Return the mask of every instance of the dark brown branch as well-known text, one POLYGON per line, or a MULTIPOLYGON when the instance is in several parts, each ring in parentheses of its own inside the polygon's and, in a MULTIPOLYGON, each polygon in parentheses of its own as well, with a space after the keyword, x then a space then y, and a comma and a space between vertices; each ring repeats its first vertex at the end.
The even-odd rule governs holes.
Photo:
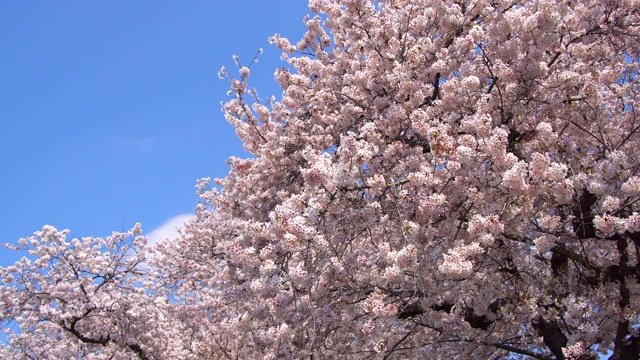
POLYGON ((405 334, 403 337, 396 342, 384 357, 384 359, 388 359, 393 353, 399 345, 405 341, 413 332, 418 325, 416 323, 416 326, 405 334))
POLYGON ((583 239, 593 238, 595 235, 595 228, 593 222, 595 216, 591 211, 592 206, 597 202, 597 196, 591 193, 585 188, 584 188, 579 198, 578 205, 573 212, 574 217, 573 224, 573 228, 575 233, 578 238, 583 239))
POLYGON ((133 351, 141 360, 149 360, 149 356, 148 358, 145 353, 141 347, 137 344, 131 344, 126 346, 133 351))
MULTIPOLYGON (((640 336, 629 333, 629 328, 630 322, 626 318, 622 317, 618 322, 616 335, 614 343, 614 352, 609 360, 634 360, 640 358, 640 336)), ((627 272, 629 258, 628 253, 628 243, 626 239, 621 238, 617 240, 617 249, 620 255, 619 260, 619 267, 623 274, 627 272)), ((619 284, 620 288, 620 298, 619 303, 620 311, 624 312, 626 308, 630 305, 631 294, 623 276, 619 284)))
MULTIPOLYGON (((84 318, 75 318, 71 321, 69 326, 63 323, 59 324, 62 329, 70 333, 79 340, 84 343, 91 344, 107 346, 112 340, 110 335, 98 337, 97 339, 88 337, 79 332, 76 328, 77 323, 84 318)), ((150 359, 145 353, 143 349, 137 344, 128 344, 127 347, 136 354, 139 359, 144 360, 148 360, 150 359)), ((90 310, 84 314, 86 315, 92 310, 90 310)))
POLYGON ((538 333, 538 335, 543 337, 543 341, 545 344, 555 356, 557 360, 563 360, 566 359, 562 350, 567 344, 568 340, 565 334, 560 329, 559 325, 555 322, 549 322, 540 317, 532 322, 532 326, 538 333))
POLYGON ((436 73, 434 81, 434 90, 430 99, 431 99, 431 102, 436 100, 440 98, 439 88, 439 84, 441 76, 440 72, 436 73))
POLYGON ((537 359, 546 360, 550 360, 550 358, 546 356, 536 353, 532 351, 515 347, 510 345, 498 343, 486 343, 486 345, 488 345, 515 353, 529 356, 537 359))
POLYGON ((62 329, 66 330, 82 342, 89 344, 97 344, 105 346, 111 341, 109 334, 105 337, 101 337, 97 339, 87 337, 80 333, 75 327, 76 323, 82 318, 75 318, 70 324, 70 326, 66 326, 65 324, 61 324, 62 329))

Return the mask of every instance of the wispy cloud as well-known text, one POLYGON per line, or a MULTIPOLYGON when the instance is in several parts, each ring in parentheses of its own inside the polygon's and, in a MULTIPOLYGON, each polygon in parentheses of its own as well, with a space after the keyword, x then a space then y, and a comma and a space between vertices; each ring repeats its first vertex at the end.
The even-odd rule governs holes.
POLYGON ((154 150, 154 140, 151 138, 127 138, 122 141, 123 145, 127 147, 132 150, 148 152, 154 150))
POLYGON ((171 239, 175 238, 179 236, 177 228, 184 228, 184 223, 189 220, 195 216, 192 214, 180 214, 165 221, 162 225, 146 234, 147 238, 149 244, 154 244, 167 239, 171 239))

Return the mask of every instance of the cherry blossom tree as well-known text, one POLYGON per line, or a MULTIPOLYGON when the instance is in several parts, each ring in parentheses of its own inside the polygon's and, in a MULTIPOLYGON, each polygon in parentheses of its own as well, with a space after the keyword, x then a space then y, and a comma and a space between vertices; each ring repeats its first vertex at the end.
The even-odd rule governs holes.
POLYGON ((76 358, 121 359, 137 358, 142 359, 177 358, 188 352, 181 340, 181 335, 189 333, 175 317, 167 297, 153 290, 153 283, 137 283, 143 281, 146 239, 140 236, 140 224, 125 233, 116 233, 105 239, 100 238, 66 239, 67 231, 59 231, 48 225, 29 239, 23 239, 13 249, 29 253, 12 266, 0 269, 0 274, 3 284, 0 288, 0 318, 10 337, 10 346, 0 349, 2 359, 67 359, 76 358), (16 322, 22 330, 12 334, 10 322, 16 322))
POLYGON ((231 82, 231 99, 223 105, 224 113, 252 158, 231 158, 228 177, 197 182, 201 202, 179 238, 158 244, 148 258, 148 271, 137 272, 142 257, 120 257, 102 272, 90 268, 107 251, 99 246, 83 259, 83 246, 66 244, 67 256, 3 269, 1 316, 25 324, 8 349, 15 354, 38 354, 34 341, 63 344, 75 341, 71 353, 148 358, 385 358, 482 358, 595 359, 606 353, 613 359, 637 359, 640 355, 640 134, 638 69, 640 56, 640 1, 574 1, 310 0, 310 9, 319 15, 305 18, 308 31, 296 45, 276 34, 271 40, 283 53, 284 66, 274 73, 283 93, 264 102, 248 84, 251 66, 240 66, 237 78, 224 68, 219 75, 231 82), (80 290, 53 298, 41 285, 31 285, 36 273, 44 277, 36 284, 52 284, 65 264, 73 263, 67 277, 80 290), (148 336, 150 325, 158 334, 148 336))

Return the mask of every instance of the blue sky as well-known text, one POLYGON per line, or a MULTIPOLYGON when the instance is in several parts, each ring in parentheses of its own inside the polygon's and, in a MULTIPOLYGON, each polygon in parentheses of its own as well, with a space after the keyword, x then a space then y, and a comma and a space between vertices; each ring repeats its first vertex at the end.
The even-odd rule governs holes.
MULTIPOLYGON (((141 221, 144 231, 156 236, 192 212, 196 204, 194 181, 202 177, 224 177, 228 171, 225 161, 230 156, 246 156, 232 128, 223 118, 219 103, 227 98, 228 83, 216 77, 221 65, 235 71, 232 55, 238 54, 242 63, 249 63, 259 48, 265 49, 252 70, 251 85, 256 87, 263 98, 282 94, 273 79, 273 71, 281 65, 280 52, 266 40, 277 31, 296 43, 305 30, 302 19, 309 11, 305 1, 228 0, 224 1, 38 1, 0 0, 0 192, 2 243, 29 236, 46 224, 71 230, 72 237, 109 235, 112 230, 124 230, 141 221)), ((0 265, 14 263, 17 253, 1 248, 0 265)))

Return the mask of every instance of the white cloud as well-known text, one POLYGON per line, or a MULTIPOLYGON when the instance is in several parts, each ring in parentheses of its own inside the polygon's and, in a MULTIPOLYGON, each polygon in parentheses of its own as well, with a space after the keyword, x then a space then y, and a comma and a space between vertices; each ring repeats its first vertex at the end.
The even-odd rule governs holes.
POLYGON ((176 228, 184 228, 184 223, 195 216, 192 214, 180 214, 165 221, 162 225, 146 234, 147 239, 149 244, 154 244, 158 242, 167 239, 171 239, 175 238, 179 236, 178 232, 176 228))

